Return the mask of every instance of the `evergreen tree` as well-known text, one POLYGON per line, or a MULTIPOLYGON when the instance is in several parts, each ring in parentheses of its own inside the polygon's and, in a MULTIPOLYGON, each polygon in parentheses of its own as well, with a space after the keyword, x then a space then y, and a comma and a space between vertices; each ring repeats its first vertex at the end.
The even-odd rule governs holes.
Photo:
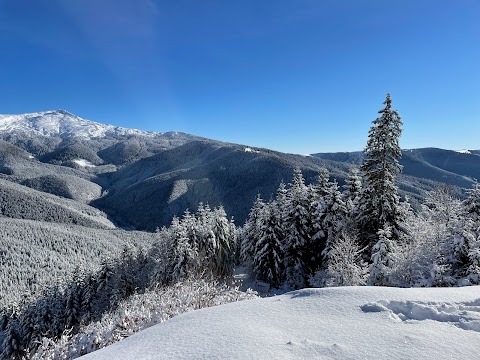
POLYGON ((18 320, 20 316, 20 312, 15 303, 8 310, 8 321, 5 330, 3 334, 3 340, 1 356, 2 359, 17 358, 21 354, 22 350, 22 338, 18 320))
POLYGON ((371 264, 369 268, 369 277, 368 281, 369 285, 386 286, 390 285, 390 277, 395 261, 395 243, 392 239, 392 233, 390 228, 388 225, 384 225, 384 227, 378 231, 378 240, 372 249, 371 264))
POLYGON ((452 228, 453 237, 452 240, 453 249, 450 260, 454 276, 458 279, 465 278, 469 281, 475 284, 479 283, 480 271, 479 265, 480 263, 480 188, 477 182, 468 192, 468 197, 461 203, 461 212, 458 217, 452 228))
POLYGON ((219 277, 231 275, 233 270, 233 256, 235 247, 232 241, 234 235, 231 234, 232 229, 231 224, 228 220, 225 212, 223 206, 221 206, 213 211, 213 232, 215 236, 216 242, 214 262, 214 275, 219 277))
POLYGON ((322 167, 319 172, 317 183, 313 187, 315 193, 318 198, 322 198, 326 196, 328 194, 328 190, 331 184, 329 180, 330 175, 328 169, 324 167, 322 167))
POLYGON ((259 233, 259 238, 256 244, 255 254, 253 264, 253 269, 259 278, 267 282, 272 286, 277 288, 281 285, 283 267, 282 263, 283 257, 282 240, 283 236, 283 232, 276 208, 275 203, 271 202, 265 206, 262 212, 261 217, 259 233))
POLYGON ((361 178, 358 170, 356 167, 352 167, 347 178, 345 180, 344 190, 343 195, 346 208, 349 216, 353 217, 355 216, 362 187, 361 178))
POLYGON ((184 278, 190 274, 196 271, 197 266, 196 261, 198 257, 197 253, 197 249, 192 248, 190 241, 187 235, 187 230, 183 223, 176 217, 174 217, 170 227, 172 239, 171 243, 173 248, 172 253, 172 280, 176 281, 184 278))
POLYGON ((476 238, 478 239, 480 235, 480 185, 476 181, 472 188, 467 191, 467 198, 463 201, 462 206, 462 212, 465 217, 470 221, 471 229, 474 233, 476 238))
POLYGON ((261 214, 265 205, 259 193, 257 196, 248 218, 244 226, 243 231, 243 237, 241 243, 240 257, 242 261, 249 261, 253 259, 255 248, 255 244, 259 237, 258 234, 258 223, 261 214))
POLYGON ((74 272, 74 276, 72 281, 69 285, 65 291, 65 308, 63 317, 65 322, 65 327, 68 328, 75 326, 75 327, 81 323, 82 315, 82 300, 83 280, 81 271, 77 266, 74 272))
POLYGON ((328 260, 332 247, 339 236, 345 224, 347 210, 342 198, 337 182, 335 180, 328 190, 325 200, 323 210, 322 223, 321 227, 324 229, 325 239, 325 244, 322 253, 323 259, 324 261, 328 260))
POLYGON ((305 247, 309 239, 310 229, 309 224, 310 220, 308 211, 309 207, 307 188, 304 182, 303 176, 300 169, 295 169, 294 172, 293 182, 288 193, 286 211, 286 234, 284 250, 285 252, 285 268, 286 284, 292 288, 304 288, 306 281, 306 272, 304 260, 305 256, 305 247))
POLYGON ((286 226, 287 204, 287 197, 288 191, 283 181, 279 185, 277 191, 275 200, 273 203, 273 209, 275 213, 275 217, 277 221, 277 227, 281 230, 281 234, 279 238, 283 244, 286 233, 286 226))
POLYGON ((396 240, 400 235, 400 227, 401 217, 398 209, 399 205, 398 189, 395 183, 396 175, 402 170, 399 162, 401 155, 399 140, 402 122, 398 112, 391 107, 392 100, 390 94, 386 95, 385 108, 378 112, 382 115, 374 121, 369 133, 369 137, 365 151, 365 158, 361 168, 363 176, 363 185, 360 202, 358 220, 362 242, 370 247, 377 242, 377 233, 387 225, 391 230, 391 239, 396 240))

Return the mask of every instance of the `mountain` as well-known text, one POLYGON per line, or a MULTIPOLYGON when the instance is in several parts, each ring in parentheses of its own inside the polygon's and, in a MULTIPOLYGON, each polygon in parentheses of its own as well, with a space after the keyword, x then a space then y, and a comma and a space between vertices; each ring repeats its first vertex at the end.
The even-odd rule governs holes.
POLYGON ((302 169, 307 182, 315 182, 320 168, 324 166, 330 170, 332 176, 343 180, 349 169, 348 165, 297 155, 285 154, 264 149, 252 149, 241 145, 229 144, 208 140, 190 142, 174 149, 168 150, 125 166, 114 173, 104 174, 100 176, 111 184, 109 194, 93 202, 94 206, 98 207, 110 214, 141 229, 153 230, 157 227, 169 223, 174 215, 181 215, 185 209, 196 210, 198 203, 203 202, 213 206, 223 205, 228 214, 234 217, 238 225, 242 224, 245 220, 256 196, 259 192, 267 201, 275 193, 281 181, 291 182, 293 168, 298 167, 302 169))
POLYGON ((312 289, 305 289, 267 298, 242 301, 189 312, 147 329, 117 343, 84 356, 84 360, 122 359, 126 360, 147 359, 265 359, 390 359, 394 360, 407 359, 431 360, 438 359, 478 359, 478 344, 480 340, 479 286, 459 288, 406 289, 379 287, 347 287, 312 289))
POLYGON ((63 139, 74 138, 79 138, 92 140, 93 139, 109 137, 123 137, 135 135, 148 136, 155 136, 162 133, 149 132, 102 124, 87 120, 81 118, 64 110, 49 111, 18 115, 0 115, 0 132, 17 133, 26 134, 30 136, 45 136, 52 137, 59 136, 63 139))
MULTIPOLYGON (((8 199, 19 199, 19 187, 29 194, 29 199, 40 198, 46 194, 54 195, 45 197, 49 204, 63 210, 65 198, 100 209, 115 223, 130 228, 153 230, 169 223, 174 215, 181 216, 185 209, 195 210, 200 202, 215 206, 223 205, 238 225, 244 222, 258 192, 266 201, 274 196, 279 183, 291 181, 293 169, 297 167, 302 169, 307 183, 315 182, 320 168, 326 167, 341 186, 350 168, 361 163, 364 153, 315 154, 311 156, 289 154, 243 145, 221 142, 179 132, 148 132, 101 124, 83 119, 64 110, 55 110, 21 115, 0 115, 0 179, 18 184, 9 188, 3 183, 3 193, 13 192, 8 199)), ((470 188, 474 178, 480 177, 480 157, 475 151, 459 152, 437 149, 404 150, 402 161, 404 171, 399 178, 400 190, 415 199, 421 199, 427 191, 442 183, 449 183, 461 195, 461 188, 470 188)), ((11 209, 4 216, 18 217, 19 212, 11 209)), ((67 221, 54 215, 52 221, 67 221)), ((35 200, 34 210, 40 201, 35 200)), ((26 218, 35 218, 30 214, 26 218)))
MULTIPOLYGON (((475 179, 480 179, 480 150, 462 151, 447 150, 436 148, 422 148, 418 149, 403 150, 400 163, 403 167, 402 174, 418 178, 432 180, 436 182, 449 184, 462 188, 470 188, 475 179)), ((320 153, 312 154, 312 156, 339 162, 358 165, 362 163, 363 159, 363 152, 352 152, 344 153, 320 153)))

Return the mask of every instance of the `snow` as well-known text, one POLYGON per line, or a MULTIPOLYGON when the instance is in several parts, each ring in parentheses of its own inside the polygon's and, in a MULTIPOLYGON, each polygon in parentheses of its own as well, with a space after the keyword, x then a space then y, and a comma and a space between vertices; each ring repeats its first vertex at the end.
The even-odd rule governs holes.
POLYGON ((76 159, 72 161, 80 166, 85 167, 95 167, 97 166, 93 164, 87 160, 83 159, 76 159))
POLYGON ((260 153, 260 152, 249 147, 248 147, 244 148, 245 153, 246 152, 255 153, 260 153))
POLYGON ((88 139, 100 138, 108 136, 126 136, 131 135, 154 136, 162 133, 148 132, 134 129, 130 129, 109 125, 102 124, 83 119, 64 110, 55 110, 49 111, 17 115, 0 115, 0 132, 19 132, 26 133, 32 136, 61 136, 65 138, 74 137, 88 139))
POLYGON ((154 326, 113 345, 85 356, 85 359, 249 359, 374 359, 478 359, 478 345, 480 341, 480 286, 461 288, 424 288, 406 289, 379 287, 346 287, 340 288, 306 289, 268 298, 239 302, 185 313, 159 325, 154 326))
POLYGON ((460 153, 466 154, 470 154, 472 153, 468 150, 454 150, 455 152, 460 153))

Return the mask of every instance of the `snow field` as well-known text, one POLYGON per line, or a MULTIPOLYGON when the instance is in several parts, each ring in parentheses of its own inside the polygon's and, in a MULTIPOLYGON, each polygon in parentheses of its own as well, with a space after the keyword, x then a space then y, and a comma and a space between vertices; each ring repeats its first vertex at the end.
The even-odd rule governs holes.
POLYGON ((478 347, 480 343, 480 333, 476 328, 479 318, 480 286, 462 288, 430 288, 406 289, 379 287, 349 287, 300 290, 274 297, 234 303, 187 313, 145 330, 116 344, 85 356, 85 359, 286 359, 436 359, 478 359, 478 347), (471 324, 464 328, 458 324, 471 324))

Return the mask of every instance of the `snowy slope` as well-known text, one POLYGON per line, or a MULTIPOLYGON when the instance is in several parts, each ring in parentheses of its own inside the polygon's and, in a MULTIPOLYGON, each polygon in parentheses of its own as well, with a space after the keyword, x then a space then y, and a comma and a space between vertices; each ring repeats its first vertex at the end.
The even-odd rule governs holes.
POLYGON ((60 136, 64 138, 76 137, 86 139, 100 138, 108 136, 125 136, 132 135, 155 136, 157 133, 125 128, 102 124, 83 119, 64 110, 50 111, 17 115, 0 115, 0 132, 8 132, 12 133, 17 132, 27 133, 31 136, 39 135, 46 136, 60 136))
POLYGON ((405 289, 374 287, 307 289, 275 297, 241 302, 195 311, 178 316, 162 324, 152 327, 109 347, 87 355, 81 358, 98 360, 117 359, 261 359, 398 359, 479 359, 480 329, 480 286, 461 288, 449 288, 405 289))

